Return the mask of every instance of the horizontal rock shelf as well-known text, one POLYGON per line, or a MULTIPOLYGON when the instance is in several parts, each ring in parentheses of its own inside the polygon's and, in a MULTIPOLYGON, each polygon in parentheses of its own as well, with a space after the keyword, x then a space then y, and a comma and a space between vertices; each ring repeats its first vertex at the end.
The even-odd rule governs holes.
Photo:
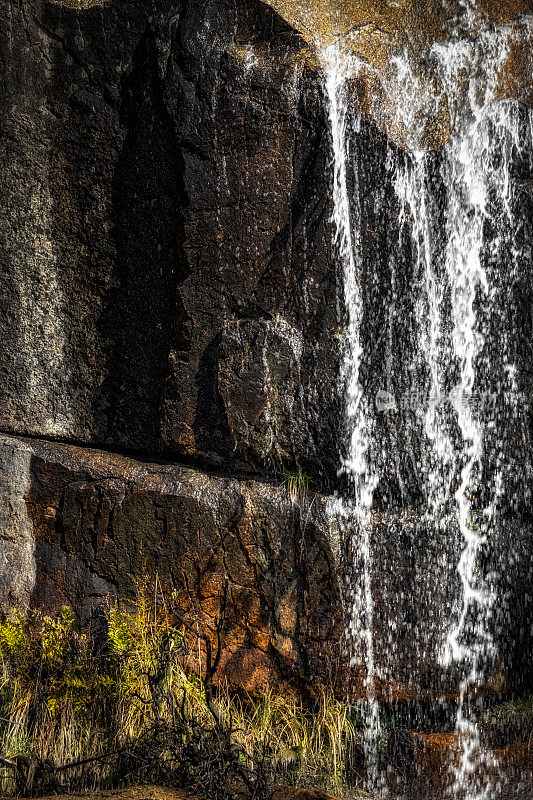
MULTIPOLYGON (((344 634, 346 602, 343 575, 349 580, 360 567, 353 553, 339 547, 343 537, 333 499, 306 492, 291 497, 281 478, 277 483, 217 476, 184 467, 146 462, 107 452, 3 435, 0 440, 0 506, 2 517, 1 603, 4 610, 32 605, 52 612, 69 603, 85 621, 110 599, 134 600, 142 583, 157 584, 168 598, 174 591, 181 614, 201 617, 206 630, 213 632, 227 580, 228 604, 221 672, 235 687, 255 692, 284 681, 307 691, 334 684, 339 692, 349 685, 352 700, 364 694, 361 653, 355 653, 352 668, 348 670, 344 634)), ((371 533, 375 570, 372 585, 375 609, 374 637, 380 696, 387 703, 452 699, 456 695, 457 676, 439 665, 438 655, 457 604, 458 588, 454 565, 460 543, 454 532, 443 532, 440 540, 427 541, 422 515, 402 513, 373 516, 371 533)), ((514 624, 499 627, 499 657, 492 667, 486 688, 496 694, 528 678, 530 600, 526 592, 531 570, 529 526, 509 522, 508 573, 501 574, 502 620, 514 619, 514 624)))
POLYGON ((221 674, 236 687, 255 693, 283 680, 319 687, 334 679, 342 659, 342 603, 336 562, 328 532, 323 504, 315 501, 309 510, 294 504, 282 488, 256 481, 213 477, 187 468, 141 462, 109 453, 44 442, 3 437, 0 442, 2 537, 0 584, 3 610, 31 605, 52 612, 69 603, 86 622, 99 606, 117 598, 134 600, 144 582, 153 588, 155 582, 167 596, 174 592, 179 610, 192 621, 199 613, 204 629, 211 633, 218 615, 226 579, 228 588, 221 674))

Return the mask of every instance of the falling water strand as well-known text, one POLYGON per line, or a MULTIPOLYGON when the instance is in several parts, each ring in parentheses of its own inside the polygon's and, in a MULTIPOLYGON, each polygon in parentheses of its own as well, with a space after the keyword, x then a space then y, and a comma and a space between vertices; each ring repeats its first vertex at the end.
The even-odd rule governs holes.
MULTIPOLYGON (((419 338, 417 366, 417 378, 422 383, 421 375, 427 375, 425 382, 428 388, 427 401, 422 421, 427 445, 420 448, 422 492, 425 502, 425 520, 430 530, 436 525, 445 531, 449 525, 449 510, 446 503, 453 480, 454 464, 454 450, 449 420, 441 401, 446 391, 446 322, 444 315, 446 289, 436 255, 438 238, 442 235, 435 217, 430 179, 430 155, 419 146, 423 138, 422 120, 436 113, 439 101, 420 78, 408 54, 392 59, 392 70, 384 92, 390 97, 399 124, 405 132, 410 151, 403 159, 397 157, 393 163, 395 174, 394 186, 400 205, 400 236, 406 226, 410 232, 414 266, 415 282, 419 287, 415 303, 416 324, 419 338)), ((415 387, 415 396, 424 397, 421 385, 415 387)), ((420 436, 419 431, 413 430, 413 436, 420 436)))
MULTIPOLYGON (((463 550, 457 567, 462 591, 460 614, 447 635, 444 663, 457 663, 462 668, 456 726, 460 738, 461 756, 455 769, 454 794, 472 800, 485 800, 494 794, 485 770, 479 770, 491 760, 481 744, 479 726, 469 695, 483 683, 485 665, 496 653, 490 626, 498 593, 494 581, 483 573, 480 563, 484 548, 494 531, 494 516, 501 489, 501 481, 497 469, 492 476, 484 512, 478 519, 472 501, 482 481, 487 435, 487 421, 478 402, 483 390, 481 356, 488 332, 477 317, 476 304, 487 306, 493 314, 494 293, 483 258, 487 228, 495 231, 494 238, 502 234, 501 221, 491 216, 491 188, 502 188, 508 179, 508 149, 512 141, 512 117, 503 103, 494 104, 497 82, 509 51, 511 30, 484 33, 477 42, 435 48, 444 87, 449 93, 482 52, 484 67, 481 75, 472 69, 468 84, 468 121, 453 138, 447 149, 444 170, 446 184, 449 188, 446 270, 452 296, 452 335, 453 353, 459 365, 459 378, 452 396, 462 442, 460 479, 455 494, 457 523, 463 540, 463 550)), ((514 371, 506 369, 509 377, 514 371)))
MULTIPOLYGON (((457 129, 444 153, 442 176, 447 195, 444 263, 439 265, 432 239, 441 232, 428 207, 429 156, 414 147, 409 159, 397 165, 395 186, 405 219, 409 208, 413 249, 421 290, 417 305, 421 360, 425 360, 429 377, 430 395, 425 417, 427 449, 425 495, 428 521, 447 528, 453 520, 461 535, 462 550, 457 567, 462 592, 456 618, 447 635, 442 660, 443 666, 459 665, 461 672, 456 726, 461 752, 451 788, 452 796, 473 800, 486 800, 494 795, 485 768, 492 761, 481 745, 478 721, 472 707, 470 694, 483 683, 485 664, 496 655, 491 629, 497 589, 492 575, 484 575, 479 561, 493 531, 504 488, 502 449, 489 460, 486 453, 487 431, 498 426, 484 412, 480 398, 487 389, 482 377, 490 372, 487 353, 482 357, 489 331, 478 310, 484 307, 489 319, 496 317, 502 305, 496 287, 491 286, 485 265, 487 248, 493 249, 514 225, 509 176, 511 153, 521 149, 513 103, 494 103, 498 81, 516 31, 508 28, 483 32, 474 42, 462 40, 434 47, 432 53, 457 129), (484 512, 478 517, 473 501, 488 461, 492 468, 484 512), (449 298, 451 338, 446 339, 442 314, 449 298), (453 413, 452 420, 442 401, 448 386, 453 386, 449 396, 453 413), (490 198, 501 195, 503 208, 493 211, 490 198), (460 435, 453 438, 453 423, 460 435)), ((412 145, 422 138, 412 125, 417 109, 434 114, 440 98, 425 95, 406 57, 397 60, 396 82, 386 88, 395 101, 400 123, 412 134, 412 145)), ((517 396, 516 369, 511 356, 508 320, 502 320, 500 348, 504 353, 499 386, 508 398, 517 396)), ((514 245, 510 264, 506 265, 511 281, 518 253, 514 245)), ((516 417, 523 430, 525 425, 515 409, 516 417)))
MULTIPOLYGON (((506 439, 510 425, 522 435, 522 455, 529 450, 527 419, 520 405, 508 292, 519 270, 520 249, 513 239, 515 224, 509 164, 533 146, 532 126, 521 138, 516 104, 496 100, 501 72, 513 44, 513 37, 533 39, 531 21, 523 18, 521 25, 478 32, 475 38, 454 38, 450 43, 434 45, 429 55, 439 82, 424 82, 407 54, 393 60, 390 72, 380 79, 382 92, 395 112, 409 152, 391 157, 395 188, 400 206, 400 227, 410 235, 413 258, 417 355, 410 370, 420 396, 429 391, 418 431, 415 426, 403 433, 421 441, 418 480, 428 532, 445 531, 448 537, 459 533, 457 571, 460 591, 440 656, 441 665, 460 673, 456 725, 460 754, 454 768, 449 792, 459 800, 490 800, 494 795, 486 767, 492 760, 483 748, 473 698, 485 681, 487 667, 497 656, 493 634, 498 589, 495 575, 482 566, 486 551, 495 548, 501 506, 511 503, 512 482, 520 472, 520 455, 511 457, 506 439), (437 119, 442 108, 448 108, 454 134, 437 159, 420 148, 425 120, 437 119), (492 386, 503 398, 512 398, 511 421, 502 425, 501 397, 497 409, 487 410, 482 399, 492 386)), ((373 497, 381 470, 373 449, 374 422, 362 383, 363 342, 361 322, 364 315, 360 246, 357 165, 350 171, 350 135, 357 132, 349 109, 350 82, 361 66, 348 52, 333 45, 321 53, 333 146, 333 195, 336 244, 343 270, 348 325, 344 339, 343 381, 346 396, 347 452, 342 467, 353 488, 353 501, 343 501, 344 521, 357 520, 352 543, 361 579, 353 581, 350 633, 357 648, 356 663, 366 662, 367 740, 371 780, 376 785, 380 720, 377 690, 379 671, 373 638, 374 609, 372 595, 373 555, 371 537, 373 497)), ((462 29, 472 27, 471 4, 465 1, 462 29)))
POLYGON ((365 740, 369 782, 376 787, 379 779, 378 754, 380 723, 374 643, 374 609, 372 593, 373 563, 371 541, 371 511, 374 491, 377 481, 370 464, 370 446, 372 431, 371 415, 361 381, 362 348, 361 323, 363 317, 357 179, 357 164, 350 174, 350 132, 357 129, 357 119, 350 115, 350 82, 360 66, 357 59, 348 57, 339 47, 333 45, 321 52, 333 147, 333 219, 337 249, 343 268, 344 296, 348 322, 343 341, 342 381, 345 387, 347 435, 348 445, 341 472, 347 476, 354 493, 339 504, 344 526, 351 531, 351 543, 361 580, 352 589, 349 637, 356 651, 351 655, 354 663, 365 664, 365 740))

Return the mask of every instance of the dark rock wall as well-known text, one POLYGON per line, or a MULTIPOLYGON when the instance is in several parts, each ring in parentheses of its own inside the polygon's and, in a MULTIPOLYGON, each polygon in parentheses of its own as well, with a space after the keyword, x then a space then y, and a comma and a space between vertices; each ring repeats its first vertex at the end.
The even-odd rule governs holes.
POLYGON ((332 258, 328 176, 329 143, 320 88, 305 45, 274 12, 257 2, 153 3, 140 0, 125 7, 117 1, 79 11, 47 2, 4 2, 0 43, 5 91, 0 114, 2 179, 0 339, 0 426, 7 430, 149 453, 160 453, 225 468, 273 472, 297 463, 315 474, 334 476, 337 466, 338 400, 335 396, 340 318, 336 267, 332 258), (259 355, 273 341, 269 357, 259 355))
POLYGON ((5 89, 0 118, 3 171, 1 236, 2 240, 2 395, 0 422, 4 428, 83 441, 106 441, 137 448, 154 447, 159 435, 158 408, 168 353, 169 323, 173 317, 175 286, 181 263, 177 257, 180 192, 178 158, 160 93, 155 56, 148 44, 150 4, 132 4, 126 20, 120 3, 79 12, 48 3, 3 3, 1 46, 5 89))
POLYGON ((331 238, 328 181, 329 144, 319 84, 306 62, 306 52, 300 40, 274 14, 256 4, 210 3, 200 6, 189 4, 165 52, 165 93, 183 157, 186 200, 183 216, 186 276, 179 286, 180 336, 171 350, 162 411, 162 433, 164 448, 180 454, 202 455, 212 463, 273 470, 284 464, 312 461, 315 472, 335 466, 334 421, 316 419, 331 403, 337 351, 333 337, 338 325, 337 275, 330 251, 331 238), (326 467, 316 455, 325 448, 331 462, 326 467))
MULTIPOLYGON (((320 83, 306 44, 269 8, 255 0, 113 1, 82 10, 35 0, 1 0, 0 63, 3 90, 0 111, 0 431, 69 443, 51 445, 6 438, 0 452, 0 596, 2 609, 32 603, 50 609, 69 601, 85 616, 108 596, 134 596, 138 581, 156 574, 166 590, 179 590, 185 612, 192 597, 213 620, 224 579, 229 578, 232 607, 225 646, 227 672, 237 684, 254 690, 268 679, 327 680, 342 659, 343 605, 339 545, 327 522, 323 495, 309 496, 309 505, 290 502, 282 483, 297 467, 310 476, 310 488, 329 494, 338 484, 343 419, 339 394, 339 363, 346 324, 338 262, 332 252, 330 141, 320 83), (106 450, 177 462, 186 466, 149 465, 102 452, 106 450), (93 453, 70 445, 102 448, 93 453)), ((371 397, 384 387, 388 362, 411 364, 413 262, 406 236, 400 238, 386 137, 364 120, 351 145, 358 164, 364 307, 363 335, 372 345, 361 369, 371 397)), ((434 625, 440 577, 452 589, 452 575, 426 575, 435 562, 418 544, 424 530, 398 516, 375 525, 377 603, 382 609, 376 629, 386 693, 406 699, 449 688, 447 675, 435 678, 434 641, 423 640, 434 625), (406 629, 404 653, 391 652, 389 636, 400 597, 408 598, 398 613, 406 629), (411 670, 412 654, 432 655, 411 670)), ((380 508, 415 507, 420 498, 413 467, 419 454, 403 442, 404 421, 392 414, 383 421, 377 442, 397 441, 401 464, 389 462, 376 496, 380 508)), ((529 598, 509 586, 506 590, 520 634, 508 644, 503 672, 510 675, 530 645, 529 598)), ((518 585, 527 586, 531 558, 525 546, 530 517, 517 533, 518 585)), ((530 330, 528 274, 525 269, 516 319, 530 330)), ((532 337, 522 336, 517 360, 527 365, 532 337)), ((518 179, 529 193, 531 175, 527 164, 518 179)))
POLYGON ((337 268, 331 252, 329 137, 320 85, 306 45, 271 9, 254 0, 212 0, 208 2, 111 2, 80 9, 49 2, 1 0, 0 59, 4 89, 0 105, 0 431, 58 441, 56 445, 7 439, 0 455, 0 598, 3 611, 30 604, 52 611, 67 601, 85 618, 110 597, 134 597, 139 582, 156 576, 167 593, 177 589, 185 613, 194 600, 212 622, 226 577, 232 605, 225 637, 224 673, 237 685, 254 690, 269 680, 327 681, 342 659, 342 603, 336 545, 328 533, 324 500, 317 498, 304 513, 282 487, 282 470, 300 468, 313 476, 314 488, 331 485, 336 477, 341 419, 337 383, 342 315, 337 268), (201 471, 120 461, 122 457, 71 449, 71 444, 170 459, 201 471), (210 468, 223 477, 254 473, 273 482, 246 485, 233 477, 207 478, 210 468))

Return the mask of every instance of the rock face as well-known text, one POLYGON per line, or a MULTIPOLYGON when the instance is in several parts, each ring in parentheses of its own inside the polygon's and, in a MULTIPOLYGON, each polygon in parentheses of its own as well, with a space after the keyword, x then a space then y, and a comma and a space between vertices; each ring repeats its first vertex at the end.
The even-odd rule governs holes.
MULTIPOLYGON (((9 1, 0 37, 5 91, 0 113, 0 154, 7 167, 1 183, 0 428, 7 432, 160 457, 231 474, 269 475, 279 486, 293 472, 306 473, 313 489, 331 489, 337 480, 342 420, 338 377, 345 318, 339 269, 332 252, 330 169, 331 149, 320 82, 306 43, 270 8, 254 0, 167 3, 138 0, 125 11, 120 1, 80 8, 34 1, 23 5, 9 1)), ((284 494, 264 487, 260 501, 237 480, 226 484, 191 473, 188 489, 172 490, 138 463, 125 478, 111 456, 77 456, 63 444, 36 457, 37 443, 5 447, 2 483, 4 538, 0 564, 4 578, 3 608, 30 602, 50 609, 69 601, 85 615, 100 596, 132 594, 136 578, 156 571, 166 590, 178 587, 178 570, 192 569, 193 539, 172 532, 192 524, 208 563, 214 547, 219 561, 211 585, 195 573, 197 595, 215 604, 224 570, 236 570, 235 587, 254 594, 253 607, 238 601, 227 666, 247 688, 265 677, 325 675, 341 657, 342 609, 338 563, 334 561, 319 497, 310 524, 321 544, 301 546, 298 515, 284 494), (215 546, 218 518, 225 531, 247 518, 246 546, 232 531, 231 559, 215 546)), ((397 210, 392 202, 378 224, 373 186, 387 192, 386 139, 370 122, 362 124, 357 143, 366 160, 361 216, 366 222, 369 272, 380 249, 398 241, 397 210)))
MULTIPOLYGON (((461 555, 461 538, 456 530, 445 528, 435 532, 421 513, 401 511, 384 513, 375 512, 370 523, 370 543, 373 560, 372 593, 374 606, 373 629, 378 693, 384 702, 410 701, 431 703, 437 697, 444 701, 454 699, 461 677, 461 665, 444 669, 442 658, 447 634, 461 611, 461 593, 460 580, 455 567, 461 555)), ((485 691, 497 695, 503 692, 521 692, 533 682, 533 671, 529 656, 533 643, 533 631, 525 622, 533 611, 528 589, 532 573, 531 526, 525 522, 507 520, 486 549, 485 558, 488 568, 499 574, 498 585, 495 590, 499 600, 493 614, 494 656, 485 659, 483 666, 486 672, 485 691)), ((351 586, 357 586, 362 567, 356 536, 352 541, 353 552, 346 552, 344 571, 351 579, 351 586)), ((365 663, 356 639, 353 644, 356 663, 365 663)))
POLYGON ((522 101, 532 107, 533 97, 531 81, 532 59, 532 33, 522 16, 531 12, 531 0, 508 0, 504 3, 487 0, 452 1, 448 0, 397 0, 393 2, 349 0, 265 0, 326 57, 328 48, 334 47, 346 64, 352 63, 352 76, 359 84, 360 101, 363 108, 396 143, 407 149, 436 149, 448 140, 455 126, 460 125, 461 116, 450 102, 450 94, 456 94, 464 79, 456 74, 452 92, 442 84, 442 76, 436 66, 434 46, 441 47, 462 37, 481 49, 482 53, 468 58, 472 66, 476 60, 476 71, 492 64, 493 48, 483 48, 483 37, 496 26, 509 26, 510 43, 498 80, 497 97, 522 101), (407 126, 400 106, 406 81, 417 85, 412 101, 417 107, 407 126), (398 68, 397 60, 409 53, 410 75, 398 68), (437 97, 441 91, 447 96, 443 105, 427 103, 428 96, 437 97), (413 130, 414 117, 420 130, 413 130))
MULTIPOLYGON (((342 426, 337 379, 344 326, 341 280, 333 254, 329 180, 331 152, 320 82, 306 42, 268 6, 255 0, 166 3, 141 0, 129 4, 125 26, 123 3, 87 4, 6 2, 0 42, 4 91, 0 114, 0 158, 5 165, 1 188, 0 249, 0 428, 17 433, 66 439, 78 443, 168 456, 200 465, 265 474, 301 468, 328 491, 336 482, 342 426)), ((362 247, 369 274, 398 246, 398 209, 393 200, 377 208, 376 189, 393 198, 386 164, 388 143, 371 122, 362 124, 357 147, 365 163, 361 211, 362 247)), ((280 4, 279 8, 294 23, 297 5, 323 15, 321 4, 280 4)))
MULTIPOLYGON (((119 455, 61 444, 3 436, 0 440, 0 457, 4 479, 0 487, 0 508, 5 509, 0 580, 1 611, 30 604, 52 612, 69 603, 86 620, 111 598, 135 599, 144 581, 153 587, 154 580, 167 597, 173 595, 182 615, 199 619, 207 630, 213 631, 228 582, 221 673, 233 686, 253 692, 285 682, 308 692, 331 684, 339 690, 347 687, 344 594, 341 575, 360 568, 354 553, 343 551, 334 510, 330 502, 318 494, 293 498, 278 484, 211 476, 188 468, 143 462, 119 455)), ((456 694, 457 675, 439 665, 438 653, 460 592, 455 572, 457 538, 443 531, 441 539, 419 545, 426 535, 423 520, 416 514, 376 515, 372 525, 372 542, 375 564, 373 591, 376 610, 374 636, 381 697, 387 702, 444 700, 456 694)), ((533 677, 528 657, 532 647, 531 630, 523 623, 532 615, 527 593, 530 577, 530 529, 513 526, 507 568, 502 571, 497 661, 488 667, 491 690, 521 690, 533 677)), ((351 684, 351 692, 360 697, 364 692, 362 673, 351 684)))
POLYGON ((6 3, 6 23, 0 35, 5 91, 0 117, 2 163, 10 165, 2 181, 0 341, 0 426, 9 431, 167 455, 248 470, 274 471, 298 462, 313 472, 334 475, 337 467, 335 375, 339 348, 335 335, 342 323, 337 301, 338 278, 332 258, 328 176, 329 142, 320 90, 304 43, 272 10, 257 2, 153 3, 142 0, 129 5, 126 26, 120 0, 80 10, 33 0, 30 4, 6 3), (248 358, 268 333, 281 343, 275 371, 266 357, 232 384, 238 359, 248 358), (250 396, 261 384, 252 420, 246 420, 250 396), (282 439, 279 449, 268 444, 274 425, 282 439), (281 395, 289 392, 296 398, 290 411, 281 395))
POLYGON ((322 98, 316 76, 307 65, 304 43, 265 7, 256 4, 210 3, 199 8, 190 3, 179 31, 172 31, 165 69, 166 101, 182 154, 187 203, 183 213, 185 273, 177 291, 181 330, 171 349, 162 407, 162 440, 166 450, 193 458, 200 454, 212 463, 272 471, 297 462, 316 473, 336 470, 335 388, 330 378, 338 362, 338 343, 333 336, 341 324, 337 307, 338 277, 332 256, 328 180, 329 142, 322 98), (217 36, 208 47, 197 31, 217 30, 217 36), (280 446, 273 445, 274 428, 280 436, 280 446), (287 408, 287 395, 294 397, 291 410, 287 408), (327 455, 321 466, 316 452, 327 455))
POLYGON ((185 468, 144 463, 124 457, 65 445, 2 437, 0 444, 1 473, 10 477, 0 485, 0 507, 5 511, 0 568, 0 599, 2 611, 30 603, 51 612, 68 603, 86 618, 110 598, 135 599, 142 582, 157 583, 168 598, 173 593, 180 612, 189 619, 198 618, 207 630, 213 630, 227 583, 227 602, 222 640, 224 652, 220 671, 234 686, 254 692, 285 681, 303 688, 328 684, 339 676, 342 663, 343 612, 334 541, 330 540, 325 503, 317 497, 310 508, 293 503, 283 489, 265 483, 213 477, 185 468))
MULTIPOLYGON (((331 145, 316 61, 303 38, 267 4, 254 0, 143 0, 84 3, 5 0, 0 45, 4 93, 0 105, 0 242, 0 428, 7 433, 0 443, 0 599, 3 610, 30 603, 51 610, 68 601, 86 617, 109 596, 134 597, 138 581, 156 574, 165 592, 175 591, 184 613, 201 613, 212 628, 227 578, 230 592, 222 671, 236 686, 255 691, 270 682, 291 681, 301 687, 345 679, 343 573, 359 567, 335 537, 326 498, 337 487, 343 426, 339 375, 346 321, 331 213, 331 145), (314 494, 293 503, 281 484, 304 475, 314 494)), ((457 606, 456 536, 426 543, 420 514, 395 511, 373 518, 372 544, 375 555, 376 645, 381 694, 388 702, 441 699, 456 690, 456 679, 438 665, 441 624, 457 606), (404 629, 402 652, 390 649, 394 626, 404 629)), ((415 318, 410 287, 418 279, 387 163, 398 150, 368 117, 353 136, 351 155, 358 164, 364 336, 376 346, 361 372, 376 398, 392 356, 409 372, 412 352, 404 340, 415 318), (394 285, 401 302, 392 325, 385 302, 394 285)), ((492 688, 525 689, 533 680, 525 654, 531 649, 531 529, 528 509, 519 509, 523 519, 500 532, 499 546, 512 531, 507 573, 500 578, 506 624, 498 634, 503 657, 491 667, 492 688)), ((419 454, 398 446, 405 485, 395 486, 395 464, 376 493, 376 506, 418 505, 413 466, 419 454)), ((530 364, 530 274, 525 263, 515 284, 518 363, 530 364)), ((515 170, 523 211, 520 235, 526 244, 531 237, 531 164, 515 170)), ((390 414, 376 433, 378 442, 405 438, 401 417, 390 414)), ((275 3, 291 23, 298 8, 318 4, 275 3)), ((386 3, 365 4, 390 21, 386 3)), ((511 81, 510 95, 522 97, 522 83, 511 81)), ((504 3, 506 19, 524 4, 504 3)), ((401 13, 425 6, 399 3, 401 13)), ((514 53, 520 66, 531 54, 514 53)))
POLYGON ((392 41, 401 39, 419 44, 443 40, 453 32, 453 28, 462 18, 471 16, 479 29, 483 26, 505 24, 520 14, 531 10, 530 0, 507 0, 503 3, 496 0, 471 0, 467 3, 436 0, 397 0, 393 3, 384 3, 379 0, 368 0, 362 4, 359 0, 265 0, 309 40, 318 40, 320 44, 327 45, 356 29, 366 29, 366 36, 381 34, 389 36, 392 41))

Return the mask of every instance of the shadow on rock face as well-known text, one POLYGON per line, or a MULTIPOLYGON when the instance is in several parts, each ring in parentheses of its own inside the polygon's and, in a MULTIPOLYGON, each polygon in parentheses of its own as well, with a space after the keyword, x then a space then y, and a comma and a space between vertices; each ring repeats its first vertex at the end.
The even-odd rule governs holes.
POLYGON ((109 410, 109 437, 115 439, 117 430, 124 439, 124 445, 134 440, 139 448, 149 450, 159 449, 161 440, 160 421, 162 391, 168 368, 168 355, 180 334, 176 305, 177 284, 185 277, 182 244, 181 209, 184 199, 182 159, 163 98, 153 34, 148 33, 140 43, 134 57, 135 67, 121 84, 121 123, 124 130, 123 146, 114 171, 112 221, 116 253, 114 276, 115 286, 108 295, 101 325, 111 340, 107 367, 108 377, 103 388, 109 410))

